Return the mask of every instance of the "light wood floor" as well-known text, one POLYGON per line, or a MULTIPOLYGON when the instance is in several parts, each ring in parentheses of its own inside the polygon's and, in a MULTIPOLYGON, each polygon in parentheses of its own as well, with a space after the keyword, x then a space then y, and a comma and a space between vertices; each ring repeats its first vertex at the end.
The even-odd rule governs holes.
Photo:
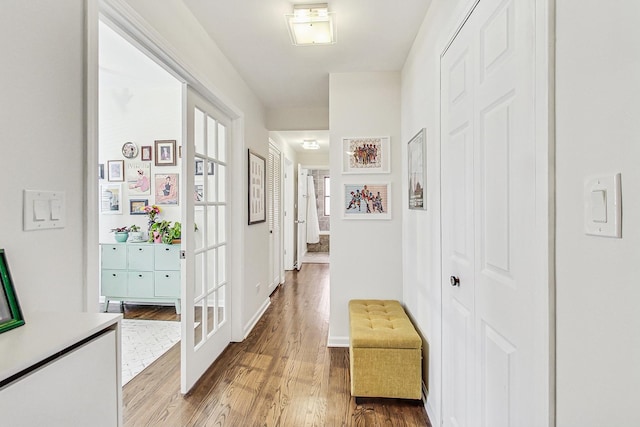
MULTIPOLYGON (((211 367, 190 393, 186 396, 180 395, 179 343, 126 385, 123 391, 125 426, 292 426, 431 426, 423 406, 410 401, 390 399, 368 399, 358 406, 349 394, 349 357, 347 348, 326 348, 329 322, 329 266, 325 264, 304 264, 301 272, 288 272, 285 283, 271 297, 272 305, 244 342, 231 344, 211 367)), ((154 313, 144 314, 144 306, 127 306, 124 314, 139 318, 169 315, 171 306, 154 313)))

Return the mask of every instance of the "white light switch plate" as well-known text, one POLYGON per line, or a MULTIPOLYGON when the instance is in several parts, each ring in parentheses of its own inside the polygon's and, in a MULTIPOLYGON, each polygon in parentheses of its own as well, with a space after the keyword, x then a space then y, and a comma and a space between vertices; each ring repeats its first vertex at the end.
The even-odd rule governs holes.
POLYGON ((585 233, 590 235, 621 238, 621 173, 616 174, 599 176, 586 179, 584 190, 584 223, 585 233))
POLYGON ((51 229, 63 228, 66 224, 66 216, 65 191, 52 191, 24 190, 23 201, 23 227, 24 231, 51 229))

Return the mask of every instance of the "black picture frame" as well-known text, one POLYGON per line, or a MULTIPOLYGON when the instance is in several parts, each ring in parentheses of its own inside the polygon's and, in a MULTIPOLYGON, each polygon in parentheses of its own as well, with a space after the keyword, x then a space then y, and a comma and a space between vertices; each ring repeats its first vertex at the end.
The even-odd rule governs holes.
POLYGON ((130 199, 129 202, 129 210, 130 215, 147 215, 147 211, 146 213, 144 209, 148 204, 148 199, 130 199))
MULTIPOLYGON (((196 159, 195 162, 195 170, 194 175, 199 176, 203 175, 204 169, 204 160, 200 159, 196 159)), ((214 175, 214 163, 212 162, 208 162, 208 175, 214 175)))
POLYGON ((0 248, 0 278, 2 291, 0 293, 0 333, 2 333, 25 324, 25 322, 15 291, 9 270, 5 250, 0 248))
POLYGON ((265 158, 256 153, 248 149, 248 225, 260 223, 266 221, 266 162, 265 158))

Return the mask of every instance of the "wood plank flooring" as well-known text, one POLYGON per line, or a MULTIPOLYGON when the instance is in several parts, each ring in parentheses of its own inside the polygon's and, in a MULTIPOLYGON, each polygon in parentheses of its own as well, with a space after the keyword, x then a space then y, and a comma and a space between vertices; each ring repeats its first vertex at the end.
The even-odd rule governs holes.
MULTIPOLYGON (((126 385, 123 391, 125 426, 292 426, 431 426, 423 406, 410 401, 390 399, 368 399, 358 406, 350 395, 348 348, 326 348, 329 322, 329 264, 304 264, 301 272, 287 272, 286 281, 271 297, 271 306, 244 342, 231 344, 187 396, 180 395, 179 343, 126 385)), ((135 318, 145 318, 168 315, 168 310, 145 314, 142 307, 135 318)), ((126 305, 125 316, 135 312, 134 307, 126 305)))

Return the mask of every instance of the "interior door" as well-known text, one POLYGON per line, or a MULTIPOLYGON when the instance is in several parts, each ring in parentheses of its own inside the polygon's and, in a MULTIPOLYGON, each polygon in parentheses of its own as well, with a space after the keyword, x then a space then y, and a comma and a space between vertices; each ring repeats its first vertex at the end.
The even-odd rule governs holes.
POLYGON ((228 253, 228 219, 230 214, 228 200, 228 178, 229 174, 227 152, 230 124, 230 120, 190 87, 185 87, 186 99, 184 127, 186 131, 182 152, 183 158, 183 189, 185 196, 182 210, 184 222, 182 233, 185 256, 182 265, 182 291, 181 390, 186 394, 231 341, 231 300, 228 253))
POLYGON ((296 222, 297 226, 297 259, 296 266, 297 270, 300 270, 302 265, 302 261, 307 251, 307 228, 306 224, 307 212, 307 199, 308 195, 307 182, 308 170, 305 168, 299 165, 298 176, 298 181, 297 214, 297 218, 296 222))
POLYGON ((474 68, 474 52, 470 45, 473 41, 470 27, 465 24, 443 58, 441 66, 442 90, 441 132, 442 136, 442 247, 443 297, 443 379, 442 383, 444 426, 472 426, 474 396, 475 373, 474 310, 475 306, 474 247, 474 166, 473 149, 474 122, 472 118, 473 104, 473 84, 470 70, 474 68))
POLYGON ((295 225, 295 220, 294 216, 295 208, 294 173, 293 162, 285 157, 284 162, 284 188, 283 213, 284 231, 283 235, 284 243, 284 264, 285 270, 293 270, 295 265, 295 260, 294 256, 295 252, 295 233, 294 229, 295 225))
POLYGON ((281 153, 270 143, 267 166, 268 217, 269 233, 269 245, 270 251, 269 255, 270 263, 270 283, 269 288, 274 289, 277 285, 281 283, 282 259, 282 247, 281 243, 282 239, 281 232, 281 189, 282 185, 281 178, 281 153))
POLYGON ((480 0, 441 60, 442 195, 443 347, 443 420, 445 426, 485 426, 489 427, 542 425, 533 421, 549 399, 549 390, 545 388, 548 358, 541 343, 548 334, 548 323, 536 321, 545 311, 540 299, 536 298, 536 289, 548 289, 546 283, 536 283, 536 257, 547 256, 544 252, 536 253, 535 238, 536 186, 534 76, 534 2, 530 0, 480 0))

